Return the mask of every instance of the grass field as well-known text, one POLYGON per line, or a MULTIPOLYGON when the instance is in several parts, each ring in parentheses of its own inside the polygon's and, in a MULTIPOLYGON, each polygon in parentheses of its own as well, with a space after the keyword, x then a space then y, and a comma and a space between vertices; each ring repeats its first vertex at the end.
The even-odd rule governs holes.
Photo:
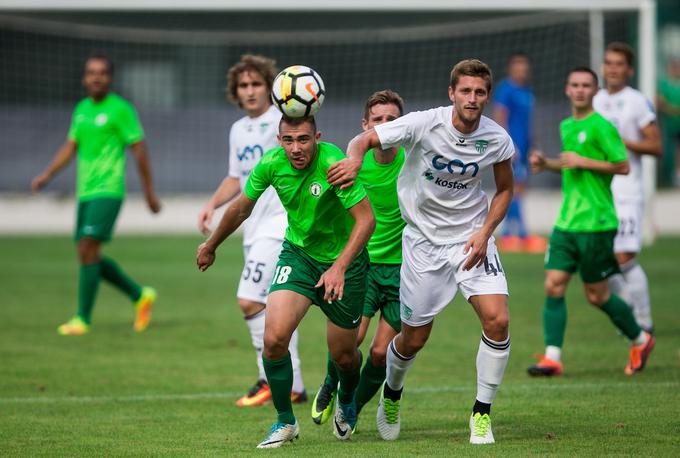
MULTIPOLYGON (((529 379, 524 372, 534 353, 542 350, 542 256, 506 254, 503 259, 510 286, 512 352, 503 385, 492 410, 496 445, 473 449, 468 443, 467 421, 475 396, 474 360, 481 330, 471 308, 459 298, 436 320, 433 336, 407 377, 402 416, 402 436, 394 443, 381 442, 375 427, 373 405, 368 405, 359 421, 359 430, 350 443, 341 443, 332 436, 330 423, 318 428, 309 417, 309 403, 296 409, 301 428, 300 441, 276 451, 255 451, 276 416, 272 406, 238 410, 233 402, 256 378, 256 365, 247 331, 233 298, 241 266, 240 239, 228 240, 219 252, 216 266, 201 275, 193 263, 198 237, 119 237, 105 250, 136 278, 159 289, 160 298, 148 332, 136 336, 131 329, 132 310, 125 298, 105 284, 101 288, 90 335, 79 337, 60 337, 55 328, 75 312, 77 266, 73 246, 66 237, 0 238, 0 439, 0 456, 232 456, 236 455, 365 456, 491 455, 504 456, 550 455, 569 456, 678 456, 680 452, 680 262, 680 239, 663 238, 643 253, 642 260, 650 279, 658 342, 646 371, 630 379, 623 374, 629 348, 602 313, 585 304, 579 280, 574 280, 568 295, 569 321, 564 354, 566 376, 555 380, 529 379)), ((300 349, 307 391, 313 396, 325 368, 324 317, 314 307, 300 328, 300 349)))

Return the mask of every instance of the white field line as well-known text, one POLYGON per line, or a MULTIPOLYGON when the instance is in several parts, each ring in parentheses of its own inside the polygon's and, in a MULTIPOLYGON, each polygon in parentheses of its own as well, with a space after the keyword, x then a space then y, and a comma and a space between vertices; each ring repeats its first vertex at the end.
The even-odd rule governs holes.
MULTIPOLYGON (((0 404, 46 404, 69 403, 97 403, 130 402, 186 401, 209 399, 224 399, 233 398, 242 394, 242 392, 213 392, 209 393, 167 394, 147 394, 120 396, 85 396, 25 397, 0 397, 0 404)), ((538 394, 542 391, 624 389, 664 388, 680 388, 680 381, 643 383, 627 382, 602 383, 548 384, 543 383, 507 385, 501 387, 501 391, 505 392, 522 391, 531 391, 538 394)), ((465 392, 474 390, 474 385, 450 385, 448 386, 416 387, 405 390, 410 394, 419 394, 449 392, 465 392)))

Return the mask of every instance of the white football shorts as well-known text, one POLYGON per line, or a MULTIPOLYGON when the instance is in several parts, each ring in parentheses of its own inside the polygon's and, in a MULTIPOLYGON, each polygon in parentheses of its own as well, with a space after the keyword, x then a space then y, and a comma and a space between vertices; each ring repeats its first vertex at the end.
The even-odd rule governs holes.
POLYGON ((615 253, 640 253, 642 244, 642 224, 644 204, 642 200, 637 201, 631 200, 616 200, 615 204, 619 222, 618 230, 614 242, 614 249, 615 253))
POLYGON ((238 298, 244 300, 248 300, 265 304, 269 290, 281 250, 283 241, 278 239, 268 238, 257 239, 250 245, 244 245, 244 255, 245 263, 240 280, 237 293, 238 298))
POLYGON ((422 326, 427 324, 453 300, 459 288, 466 300, 475 295, 508 294, 507 282, 493 236, 488 242, 486 262, 479 267, 466 271, 462 268, 467 257, 462 253, 466 243, 459 243, 447 245, 433 245, 430 241, 407 225, 403 234, 403 260, 401 270, 400 298, 401 306, 401 321, 411 326, 422 326))

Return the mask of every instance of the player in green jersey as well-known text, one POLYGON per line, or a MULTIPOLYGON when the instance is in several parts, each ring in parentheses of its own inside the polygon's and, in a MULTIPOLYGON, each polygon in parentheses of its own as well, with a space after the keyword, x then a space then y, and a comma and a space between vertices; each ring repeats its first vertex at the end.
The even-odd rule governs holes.
POLYGON ((153 187, 151 170, 143 131, 133 106, 115 93, 110 92, 113 73, 113 65, 109 58, 103 55, 93 55, 84 63, 83 84, 89 96, 75 107, 67 139, 45 171, 33 179, 31 185, 33 192, 38 192, 77 154, 77 194, 78 204, 75 234, 80 264, 79 281, 79 304, 76 316, 58 328, 58 332, 63 335, 79 335, 89 332, 92 313, 100 278, 109 282, 129 297, 135 306, 134 330, 139 331, 145 330, 151 318, 151 309, 157 293, 151 287, 142 287, 128 276, 114 260, 101 254, 101 244, 111 239, 116 219, 125 196, 125 148, 129 145, 137 161, 146 200, 151 212, 159 213, 161 206, 153 187))
POLYGON ((339 408, 334 419, 334 434, 341 440, 349 439, 356 421, 354 393, 360 377, 361 356, 355 344, 366 291, 366 275, 368 267, 368 254, 365 247, 375 227, 375 219, 362 184, 343 189, 331 186, 326 179, 328 168, 345 157, 341 150, 332 144, 321 142, 314 118, 288 119, 284 117, 280 122, 278 138, 281 146, 268 151, 251 172, 243 192, 225 212, 216 230, 197 250, 197 265, 202 272, 214 262, 216 248, 247 219, 259 198, 269 186, 274 187, 288 215, 288 227, 267 300, 264 341, 263 362, 278 417, 266 438, 259 444, 257 448, 275 448, 295 439, 299 433, 299 427, 294 415, 290 395, 293 379, 293 371, 288 347, 291 336, 312 304, 318 305, 327 317, 327 336, 328 348, 337 369, 340 382, 338 397, 339 408))
MULTIPOLYGON (((364 306, 363 315, 357 338, 357 348, 362 344, 372 318, 379 310, 381 314, 369 354, 363 367, 355 398, 358 414, 366 403, 373 397, 385 380, 387 346, 401 329, 399 294, 402 240, 402 233, 405 225, 400 212, 397 193, 397 178, 404 162, 404 148, 396 147, 384 150, 377 147, 368 153, 358 177, 367 191, 376 219, 376 229, 368 244, 370 263, 368 278, 368 289, 364 306)), ((384 90, 372 94, 365 104, 362 125, 364 131, 403 115, 403 101, 398 94, 390 90, 384 90)), ((332 415, 338 382, 335 365, 329 355, 326 378, 319 389, 312 405, 312 419, 317 424, 323 424, 332 415)))
POLYGON ((572 115, 560 124, 563 151, 558 159, 548 159, 539 153, 532 154, 530 160, 533 171, 551 170, 562 174, 563 203, 551 237, 545 264, 546 274, 544 287, 546 295, 543 317, 546 352, 539 363, 528 368, 529 375, 557 376, 562 374, 561 350, 566 326, 566 313, 565 292, 572 275, 579 270, 588 302, 606 313, 615 325, 632 343, 629 360, 624 372, 630 375, 643 369, 655 342, 654 337, 640 328, 627 304, 620 298, 610 292, 607 279, 620 271, 613 249, 613 242, 619 224, 610 186, 614 174, 626 175, 629 170, 625 146, 614 126, 594 110, 592 102, 598 87, 596 74, 588 67, 578 67, 570 72, 567 79, 566 94, 571 103, 572 115))

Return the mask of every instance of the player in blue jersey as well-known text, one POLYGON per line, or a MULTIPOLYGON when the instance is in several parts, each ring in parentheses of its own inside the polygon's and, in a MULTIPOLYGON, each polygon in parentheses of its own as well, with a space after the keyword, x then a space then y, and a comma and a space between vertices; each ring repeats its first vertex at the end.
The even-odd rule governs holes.
POLYGON ((493 116, 497 123, 506 129, 513 141, 516 153, 513 159, 513 167, 515 183, 515 190, 513 198, 502 228, 501 250, 510 251, 517 251, 544 252, 546 244, 543 238, 530 235, 526 227, 522 206, 523 197, 528 184, 529 170, 528 155, 533 146, 532 124, 535 101, 533 91, 530 85, 531 71, 530 58, 524 53, 515 53, 510 57, 507 70, 508 76, 499 83, 494 93, 494 99, 493 116))

